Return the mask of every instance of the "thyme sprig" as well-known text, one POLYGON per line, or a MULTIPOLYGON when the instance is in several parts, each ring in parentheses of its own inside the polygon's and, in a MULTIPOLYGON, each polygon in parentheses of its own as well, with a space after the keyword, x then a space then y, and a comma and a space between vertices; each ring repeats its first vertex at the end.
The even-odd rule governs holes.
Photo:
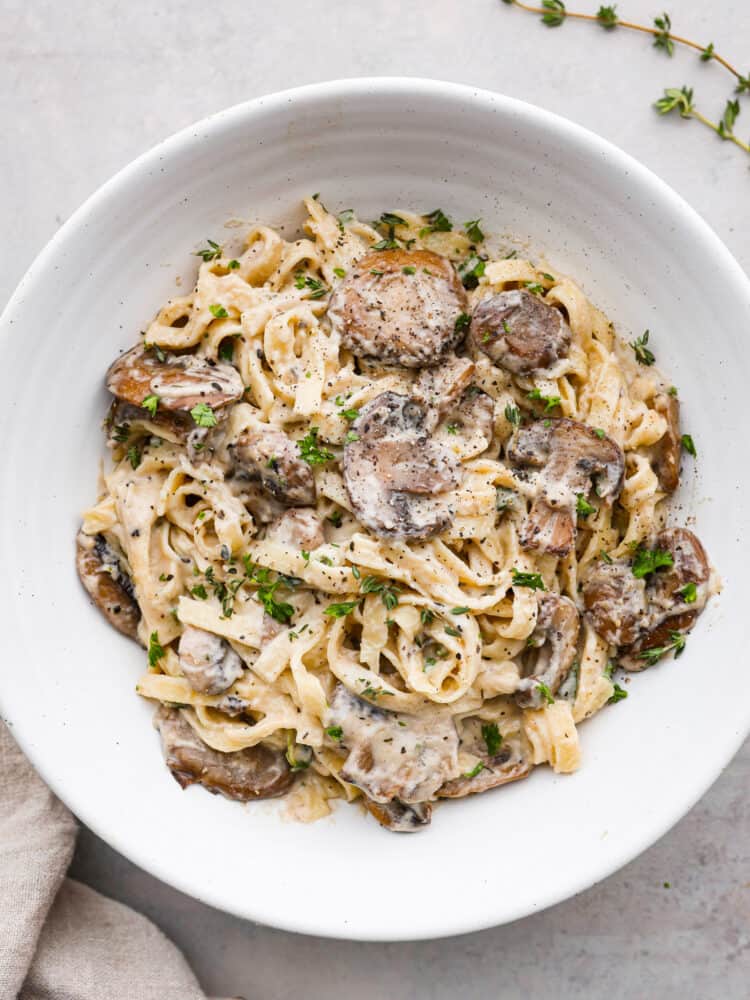
MULTIPOLYGON (((712 42, 705 45, 674 33, 670 16, 666 11, 655 17, 652 26, 644 25, 619 18, 615 5, 601 5, 595 14, 568 10, 562 0, 542 0, 539 7, 516 0, 502 0, 506 5, 517 7, 527 12, 539 15, 543 24, 550 28, 559 27, 568 19, 592 22, 609 31, 619 28, 640 32, 652 36, 654 47, 662 51, 669 57, 673 56, 677 45, 698 51, 701 62, 715 61, 733 76, 736 82, 735 91, 737 95, 750 94, 750 71, 745 76, 731 63, 716 51, 712 42)), ((745 142, 736 135, 734 127, 741 108, 736 98, 727 100, 721 119, 714 122, 697 109, 693 100, 693 90, 684 85, 682 88, 665 88, 663 96, 654 103, 655 110, 662 116, 676 110, 683 119, 694 119, 710 129, 721 139, 731 141, 746 153, 750 154, 750 144, 745 142)))

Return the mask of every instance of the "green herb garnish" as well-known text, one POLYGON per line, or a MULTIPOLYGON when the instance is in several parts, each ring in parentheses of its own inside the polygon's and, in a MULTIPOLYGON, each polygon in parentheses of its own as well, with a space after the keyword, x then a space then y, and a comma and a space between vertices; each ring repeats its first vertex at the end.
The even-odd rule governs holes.
POLYGON ((512 570, 512 586, 526 587, 535 590, 547 590, 539 573, 530 573, 519 571, 514 567, 512 570))
POLYGON ((199 403, 190 409, 190 415, 197 426, 206 428, 210 428, 217 425, 217 418, 211 406, 205 403, 199 403))
POLYGON ((334 459, 334 454, 328 450, 318 446, 318 436, 319 428, 313 425, 305 437, 297 441, 297 444, 302 458, 311 465, 323 464, 334 459))

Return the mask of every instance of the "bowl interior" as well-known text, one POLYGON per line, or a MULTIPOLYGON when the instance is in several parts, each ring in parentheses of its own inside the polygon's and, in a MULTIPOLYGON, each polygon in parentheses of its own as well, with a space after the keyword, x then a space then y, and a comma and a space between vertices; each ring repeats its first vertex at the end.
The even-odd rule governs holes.
POLYGON ((386 939, 426 937, 465 931, 513 919, 579 891, 633 857, 674 823, 716 777, 750 727, 739 652, 747 647, 748 625, 742 527, 748 523, 750 484, 736 444, 744 419, 750 300, 747 281, 716 237, 667 187, 620 152, 570 123, 515 101, 457 86, 410 80, 372 80, 320 85, 255 101, 201 123, 156 148, 111 181, 65 226, 26 276, 1 321, 6 357, 0 376, 9 421, 0 530, 5 571, 0 579, 6 618, 0 700, 15 734, 49 783, 85 822, 135 862, 183 890, 229 911, 280 927, 342 937, 386 939), (133 692, 145 654, 112 631, 89 604, 74 575, 73 542, 80 511, 94 500, 97 465, 103 452, 100 424, 108 403, 101 376, 119 349, 127 348, 163 301, 189 287, 197 265, 190 253, 207 238, 226 239, 225 222, 244 219, 297 229, 302 195, 317 191, 331 209, 355 208, 365 219, 398 208, 443 209, 458 220, 482 217, 484 229, 505 234, 575 278, 629 340, 649 328, 657 361, 680 389, 685 425, 698 446, 697 463, 688 458, 673 520, 694 525, 723 578, 725 590, 703 615, 678 663, 668 662, 634 679, 628 699, 581 726, 584 764, 576 775, 559 777, 541 767, 526 782, 438 809, 429 830, 415 837, 393 837, 349 807, 311 826, 285 821, 278 804, 236 805, 195 788, 182 793, 163 765, 150 710, 133 692))

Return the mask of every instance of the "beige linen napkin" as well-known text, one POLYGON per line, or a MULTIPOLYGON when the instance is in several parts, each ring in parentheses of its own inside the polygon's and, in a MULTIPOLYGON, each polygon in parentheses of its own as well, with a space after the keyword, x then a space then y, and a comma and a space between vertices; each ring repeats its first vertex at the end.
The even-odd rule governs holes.
POLYGON ((13 740, 7 727, 0 721, 0 1000, 207 1000, 180 952, 150 921, 126 907, 65 876, 74 848, 77 827, 74 818, 38 777, 13 740))

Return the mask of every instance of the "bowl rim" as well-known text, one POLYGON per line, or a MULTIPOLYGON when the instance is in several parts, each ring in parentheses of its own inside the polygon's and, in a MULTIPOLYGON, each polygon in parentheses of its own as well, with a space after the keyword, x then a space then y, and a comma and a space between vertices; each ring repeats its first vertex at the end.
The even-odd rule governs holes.
MULTIPOLYGON (((86 225, 87 218, 130 180, 147 173, 163 159, 201 139, 215 137, 253 119, 257 111, 368 95, 423 97, 481 103, 487 108, 502 108, 539 125, 591 155, 606 155, 611 166, 630 174, 658 200, 685 219, 699 235, 704 246, 715 254, 728 279, 750 300, 750 279, 724 243, 700 214, 660 177, 617 145, 565 117, 528 102, 480 87, 434 79, 406 76, 343 77, 264 94, 214 113, 186 126, 139 155, 97 188, 72 214, 43 247, 20 280, 0 316, 0 336, 7 334, 27 290, 52 263, 60 248, 86 225)), ((118 823, 97 815, 93 798, 79 791, 75 782, 54 773, 50 755, 37 752, 32 732, 25 722, 16 723, 0 688, 0 707, 15 739, 45 782, 93 832, 131 862, 177 890, 219 910, 284 930, 328 938, 368 941, 425 940, 469 933, 496 926, 498 921, 453 913, 449 922, 437 914, 407 935, 391 936, 381 922, 379 932, 347 927, 339 931, 315 926, 313 922, 290 913, 285 917, 254 900, 252 911, 214 891, 209 881, 202 883, 176 871, 164 872, 157 856, 149 855, 130 842, 127 834, 121 835, 118 823)), ((590 869, 585 878, 561 882, 534 905, 522 904, 500 920, 506 924, 567 900, 619 870, 664 836, 696 803, 721 774, 750 733, 750 704, 744 729, 724 737, 722 759, 668 813, 642 825, 638 836, 633 836, 614 858, 611 854, 590 869)))

